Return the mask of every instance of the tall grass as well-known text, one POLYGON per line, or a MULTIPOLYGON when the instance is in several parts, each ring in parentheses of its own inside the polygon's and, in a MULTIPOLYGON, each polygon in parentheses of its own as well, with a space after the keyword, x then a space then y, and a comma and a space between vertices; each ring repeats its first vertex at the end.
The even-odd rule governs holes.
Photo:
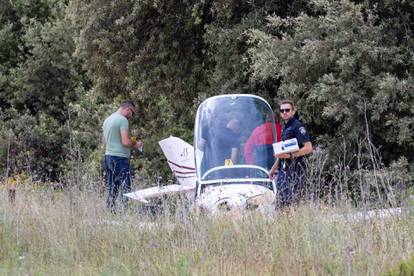
POLYGON ((254 275, 259 274, 270 275, 337 274, 354 275, 379 274, 400 261, 408 258, 413 254, 414 242, 414 215, 408 211, 399 217, 391 217, 384 220, 350 221, 336 214, 351 212, 352 208, 344 204, 340 207, 330 207, 309 202, 289 211, 282 211, 269 214, 250 212, 240 215, 230 214, 217 217, 202 216, 177 206, 175 214, 167 212, 154 219, 136 212, 137 205, 131 202, 129 209, 117 214, 111 214, 104 207, 105 199, 92 189, 69 189, 57 191, 47 188, 34 189, 32 185, 20 185, 15 203, 9 202, 6 188, 0 194, 0 274, 10 275, 21 274, 71 275, 75 274, 158 275, 254 275))
POLYGON ((372 208, 406 206, 412 177, 408 173, 406 160, 402 160, 387 168, 382 164, 377 151, 368 138, 363 138, 354 158, 348 161, 348 150, 344 141, 343 156, 336 157, 338 166, 332 166, 333 157, 328 157, 320 152, 313 155, 307 172, 305 200, 297 207, 267 214, 251 211, 242 214, 228 213, 214 217, 198 214, 189 209, 178 200, 165 201, 164 212, 155 217, 139 213, 138 203, 130 202, 129 208, 113 214, 106 210, 102 177, 88 166, 81 166, 76 158, 65 176, 66 187, 47 185, 42 186, 36 185, 28 178, 18 185, 15 202, 9 200, 7 185, 0 185, 0 274, 9 275, 71 275, 75 274, 134 275, 348 275, 378 275, 414 255, 414 212, 407 208, 401 215, 382 219, 356 220, 344 214, 372 208), (350 163, 357 164, 356 169, 350 170, 350 163))

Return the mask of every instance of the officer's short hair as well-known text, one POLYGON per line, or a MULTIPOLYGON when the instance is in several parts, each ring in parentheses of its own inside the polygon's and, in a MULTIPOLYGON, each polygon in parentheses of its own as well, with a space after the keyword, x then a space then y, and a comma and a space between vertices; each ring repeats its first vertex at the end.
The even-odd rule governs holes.
POLYGON ((290 104, 293 110, 294 108, 295 110, 295 106, 292 100, 286 99, 284 100, 282 100, 280 104, 281 105, 286 104, 290 104))
POLYGON ((133 101, 131 100, 126 100, 122 102, 121 105, 122 108, 134 108, 135 110, 135 105, 133 101))

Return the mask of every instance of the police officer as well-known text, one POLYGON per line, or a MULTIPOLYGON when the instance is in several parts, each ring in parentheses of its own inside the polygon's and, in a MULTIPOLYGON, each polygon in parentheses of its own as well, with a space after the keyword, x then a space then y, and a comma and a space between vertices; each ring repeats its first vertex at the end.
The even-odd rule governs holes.
POLYGON ((269 173, 270 176, 273 180, 276 170, 278 171, 277 187, 281 206, 286 206, 299 200, 300 193, 303 188, 303 180, 305 168, 304 156, 312 153, 313 149, 307 132, 303 124, 294 117, 296 110, 292 101, 288 100, 283 100, 280 105, 280 114, 284 124, 282 131, 282 141, 296 138, 299 146, 299 150, 292 153, 283 153, 275 155, 276 160, 269 173))

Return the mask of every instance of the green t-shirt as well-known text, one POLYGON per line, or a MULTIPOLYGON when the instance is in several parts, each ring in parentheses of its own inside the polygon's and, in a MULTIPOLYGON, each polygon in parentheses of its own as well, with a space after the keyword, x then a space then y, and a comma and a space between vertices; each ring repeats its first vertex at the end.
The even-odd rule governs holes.
POLYGON ((116 112, 105 119, 103 126, 103 131, 106 143, 105 155, 109 155, 123 157, 129 158, 131 149, 132 148, 123 146, 121 141, 121 137, 120 130, 129 130, 129 124, 127 118, 116 112))

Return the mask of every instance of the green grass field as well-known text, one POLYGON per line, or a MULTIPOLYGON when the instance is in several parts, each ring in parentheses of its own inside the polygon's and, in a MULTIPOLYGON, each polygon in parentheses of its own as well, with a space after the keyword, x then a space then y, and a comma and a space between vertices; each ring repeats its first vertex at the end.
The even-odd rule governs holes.
POLYGON ((212 218, 179 209, 175 214, 163 214, 154 219, 138 214, 135 202, 131 203, 129 209, 123 213, 111 214, 105 210, 105 199, 96 192, 74 190, 54 191, 50 189, 17 188, 16 202, 10 203, 5 186, 0 186, 0 275, 88 275, 92 274, 115 275, 377 275, 388 271, 403 260, 411 259, 414 249, 414 213, 405 213, 399 217, 391 217, 384 220, 376 219, 352 222, 336 214, 354 211, 347 207, 335 208, 313 203, 305 203, 294 210, 265 214, 250 212, 240 215, 231 214, 212 218))

